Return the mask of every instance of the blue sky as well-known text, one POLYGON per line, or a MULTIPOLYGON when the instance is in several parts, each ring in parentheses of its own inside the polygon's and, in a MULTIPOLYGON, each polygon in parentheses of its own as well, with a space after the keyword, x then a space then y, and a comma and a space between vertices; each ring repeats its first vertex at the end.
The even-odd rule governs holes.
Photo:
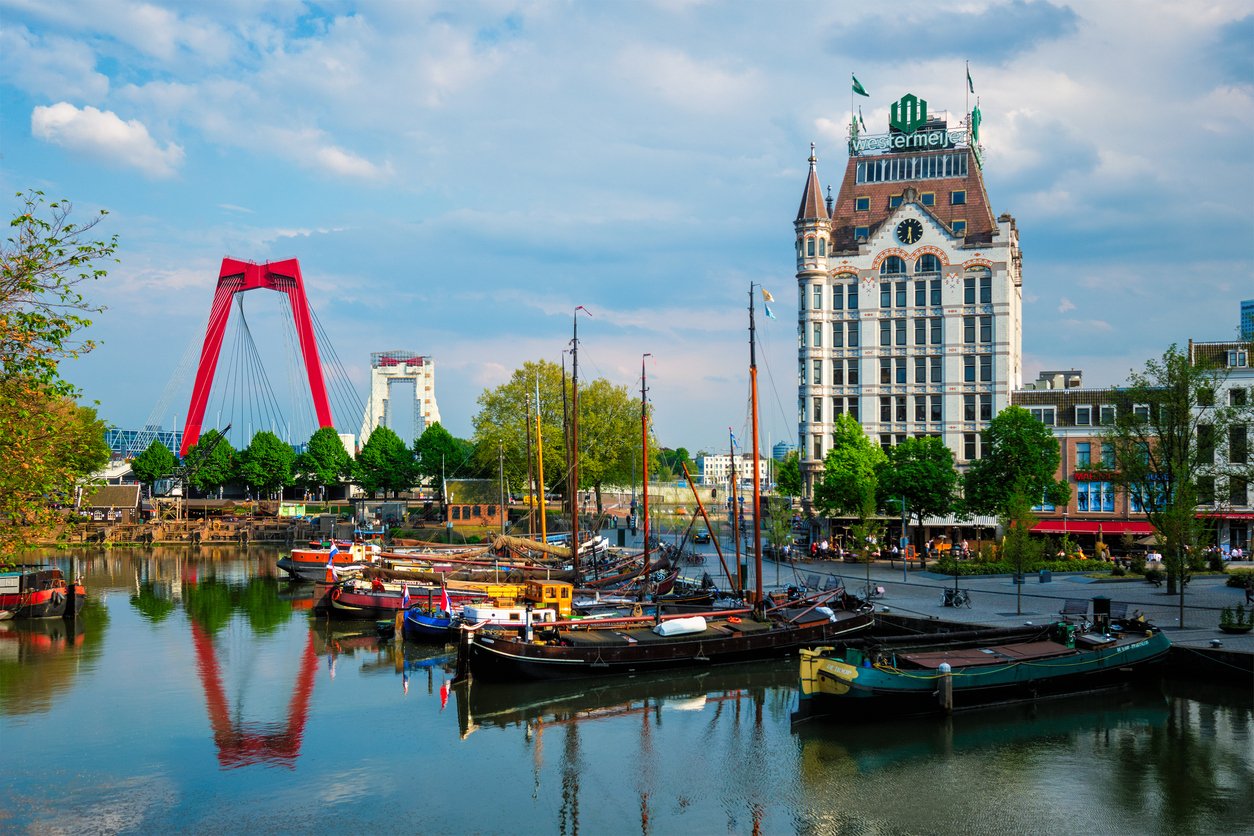
MULTIPOLYGON (((580 323, 581 372, 637 388, 641 354, 650 351, 650 384, 660 441, 694 450, 724 448, 727 427, 746 427, 746 289, 760 282, 778 297, 777 321, 761 321, 763 442, 795 435, 795 294, 792 225, 813 140, 825 185, 843 172, 851 71, 872 95, 860 101, 871 132, 883 132, 890 102, 912 91, 957 120, 963 109, 966 59, 984 112, 985 175, 994 211, 1016 216, 1024 249, 1025 378, 1044 368, 1082 368, 1089 385, 1116 384, 1172 342, 1233 337, 1240 299, 1254 297, 1252 195, 1254 191, 1254 17, 1247 2, 901 2, 890 9, 851 2, 322 2, 227 0, 194 4, 93 0, 0 0, 0 186, 6 196, 32 187, 111 214, 104 230, 121 238, 120 262, 90 294, 108 307, 91 331, 103 347, 64 369, 116 426, 182 422, 190 392, 189 349, 201 339, 222 257, 300 260, 312 304, 363 399, 371 351, 405 349, 435 356, 439 407, 450 431, 468 437, 477 397, 527 359, 560 360, 577 304, 594 314, 580 323)), ((300 401, 275 294, 250 293, 244 308, 280 400, 300 401)), ((290 408, 291 433, 307 438, 302 405, 290 408)), ((355 432, 360 416, 336 417, 343 429, 355 432)))

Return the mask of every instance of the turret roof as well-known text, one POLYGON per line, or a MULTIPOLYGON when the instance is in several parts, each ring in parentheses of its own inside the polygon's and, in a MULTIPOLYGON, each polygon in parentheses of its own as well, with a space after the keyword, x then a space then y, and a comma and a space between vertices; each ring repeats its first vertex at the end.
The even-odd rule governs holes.
POLYGON ((821 186, 817 175, 815 147, 811 142, 811 154, 809 158, 809 173, 796 220, 815 219, 828 219, 829 215, 824 201, 821 186))

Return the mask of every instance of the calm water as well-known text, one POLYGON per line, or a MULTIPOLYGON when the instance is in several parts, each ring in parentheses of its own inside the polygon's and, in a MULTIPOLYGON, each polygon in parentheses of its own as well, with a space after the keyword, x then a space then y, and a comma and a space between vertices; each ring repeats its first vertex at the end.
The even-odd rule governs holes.
MULTIPOLYGON (((429 648, 380 646, 366 626, 329 625, 308 615, 309 591, 277 578, 273 550, 79 553, 91 600, 74 634, 60 621, 28 626, 0 623, 0 832, 195 832, 654 833, 1228 833, 1254 830, 1254 708, 1250 691, 1167 682, 1141 693, 1057 702, 1031 709, 982 713, 941 721, 854 726, 811 724, 792 730, 795 665, 791 662, 566 686, 450 688, 451 658, 429 648)), ((49 553, 64 566, 69 554, 49 553)))

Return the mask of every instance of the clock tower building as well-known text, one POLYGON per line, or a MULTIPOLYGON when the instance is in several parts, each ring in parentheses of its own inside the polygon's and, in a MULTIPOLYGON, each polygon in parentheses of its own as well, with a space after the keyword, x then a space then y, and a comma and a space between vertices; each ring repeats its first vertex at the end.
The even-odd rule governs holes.
POLYGON ((798 299, 798 443, 805 494, 809 496, 832 440, 834 422, 843 412, 857 419, 871 439, 888 448, 912 436, 938 436, 951 449, 960 468, 981 455, 980 433, 1021 384, 1021 258, 1016 221, 1009 215, 993 216, 982 176, 978 114, 950 129, 946 116, 927 117, 926 102, 909 93, 893 106, 888 134, 850 134, 848 158, 836 199, 823 198, 813 145, 806 184, 795 222, 798 299))

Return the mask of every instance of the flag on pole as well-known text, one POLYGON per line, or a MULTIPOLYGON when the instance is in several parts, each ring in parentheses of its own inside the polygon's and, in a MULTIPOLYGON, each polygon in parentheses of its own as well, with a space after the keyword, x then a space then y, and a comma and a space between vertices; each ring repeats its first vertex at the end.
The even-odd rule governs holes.
POLYGON ((859 105, 858 110, 858 119, 861 126, 862 131, 866 132, 866 127, 865 122, 862 115, 861 107, 859 105))
POLYGON ((966 70, 966 77, 969 91, 972 95, 975 93, 972 79, 969 69, 969 63, 966 70))
POLYGON ((771 319, 777 319, 770 307, 764 303, 764 311, 766 316, 771 319))
POLYGON ((771 302, 775 301, 773 295, 769 291, 764 288, 761 290, 764 302, 771 302))
POLYGON ((407 610, 410 605, 410 597, 408 585, 402 581, 402 600, 401 604, 403 610, 407 610))
POLYGON ((856 77, 856 75, 852 75, 852 92, 865 97, 869 97, 869 95, 856 77))
POLYGON ((339 552, 336 544, 333 541, 328 556, 328 561, 326 565, 327 574, 326 581, 331 584, 336 581, 338 577, 337 571, 334 566, 334 558, 339 552))
POLYGON ((734 432, 730 432, 730 427, 729 429, 730 438, 731 444, 733 449, 738 446, 737 440, 734 434, 734 432))
POLYGON ((980 125, 982 121, 982 114, 978 105, 973 110, 971 116, 971 135, 973 140, 978 141, 980 125))
POLYGON ((442 585, 441 592, 441 610, 446 613, 451 614, 452 610, 450 598, 446 587, 442 585))

